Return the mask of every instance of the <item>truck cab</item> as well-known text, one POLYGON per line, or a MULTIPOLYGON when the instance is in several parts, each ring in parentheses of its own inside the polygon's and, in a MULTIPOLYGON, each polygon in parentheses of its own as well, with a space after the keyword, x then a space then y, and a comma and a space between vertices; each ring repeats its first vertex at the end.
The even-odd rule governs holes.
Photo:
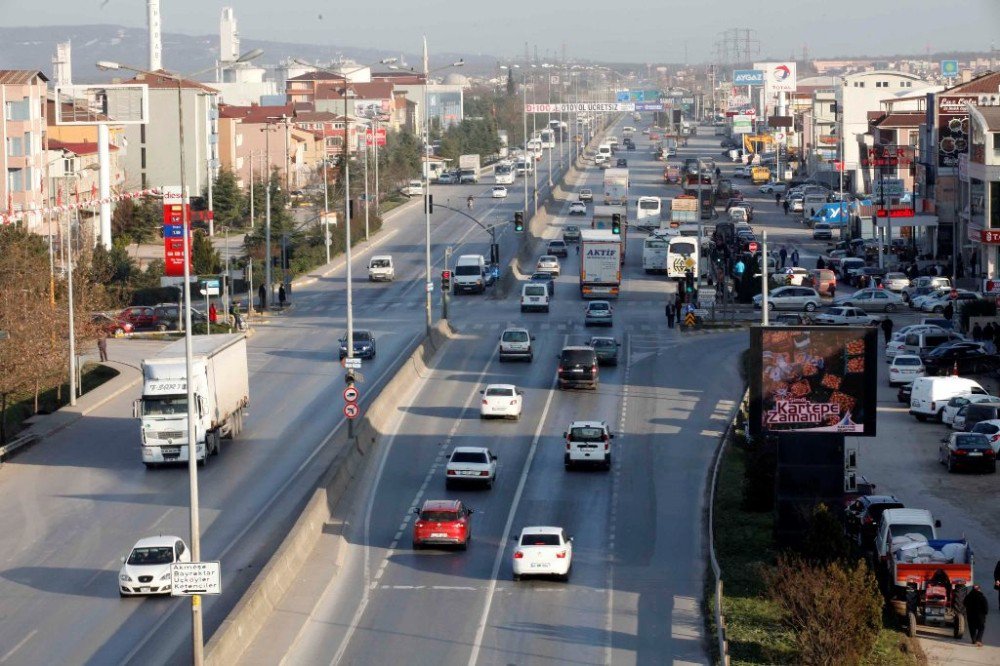
POLYGON ((486 278, 486 265, 483 255, 461 255, 455 265, 453 282, 455 293, 469 292, 480 293, 485 292, 486 278))
POLYGON ((883 512, 878 533, 875 540, 875 548, 877 556, 882 564, 886 565, 890 557, 894 539, 898 541, 910 534, 921 535, 927 540, 933 540, 937 538, 936 528, 941 526, 940 521, 934 519, 929 511, 922 509, 897 508, 889 509, 883 512))

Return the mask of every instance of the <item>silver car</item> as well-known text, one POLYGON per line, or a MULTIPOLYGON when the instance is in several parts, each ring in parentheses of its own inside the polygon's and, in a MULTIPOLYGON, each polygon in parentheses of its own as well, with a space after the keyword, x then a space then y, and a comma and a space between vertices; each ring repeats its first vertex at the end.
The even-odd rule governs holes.
POLYGON ((599 300, 588 302, 585 312, 585 326, 598 325, 611 326, 613 323, 613 309, 609 301, 599 300))
POLYGON ((831 307, 830 309, 815 316, 813 320, 816 324, 829 325, 859 325, 863 326, 872 325, 878 322, 876 318, 855 307, 831 307))
POLYGON ((869 312, 873 311, 890 312, 903 308, 904 304, 900 296, 886 289, 876 288, 868 288, 858 290, 852 294, 836 297, 832 304, 838 306, 857 307, 869 312))
MULTIPOLYGON (((768 296, 768 310, 790 310, 812 312, 818 308, 821 302, 821 298, 819 294, 814 288, 797 286, 787 286, 772 290, 768 296)), ((758 294, 753 297, 754 309, 762 309, 762 295, 758 294)))
POLYGON ((904 289, 909 286, 910 282, 904 273, 898 272, 888 272, 883 279, 883 284, 887 290, 899 293, 904 289))

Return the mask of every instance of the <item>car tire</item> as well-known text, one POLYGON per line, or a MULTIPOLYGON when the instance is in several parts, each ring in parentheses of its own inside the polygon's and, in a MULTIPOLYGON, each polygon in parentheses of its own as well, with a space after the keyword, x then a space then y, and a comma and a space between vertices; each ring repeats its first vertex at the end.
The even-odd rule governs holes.
POLYGON ((506 361, 506 357, 502 354, 499 354, 499 361, 500 363, 504 363, 506 361))
POLYGON ((946 462, 946 467, 947 471, 949 474, 954 472, 954 467, 952 459, 950 455, 950 453, 946 462))
POLYGON ((527 362, 530 363, 533 361, 533 354, 529 354, 529 355, 527 358, 527 362))
MULTIPOLYGON (((808 312, 814 312, 816 309, 816 304, 811 302, 805 305, 805 311, 808 312)), ((771 305, 769 302, 769 306, 771 305)))
POLYGON ((927 418, 927 416, 922 414, 916 414, 914 415, 918 422, 926 422, 927 418))
POLYGON ((122 337, 126 334, 124 329, 120 327, 116 327, 113 331, 112 333, 114 337, 119 338, 117 337, 122 337))
POLYGON ((461 551, 466 551, 468 548, 468 544, 469 538, 466 539, 466 540, 459 544, 458 545, 458 549, 461 551))
POLYGON ((416 541, 415 540, 412 544, 412 549, 415 550, 421 550, 422 548, 422 544, 416 541))
POLYGON ((987 469, 987 473, 994 474, 996 473, 997 469, 996 462, 994 461, 987 469))
POLYGON ((512 580, 515 582, 519 582, 521 579, 521 575, 519 574, 514 573, 513 575, 512 573, 512 580))
POLYGON ((157 332, 165 332, 169 329, 168 328, 165 324, 157 324, 155 328, 157 332))
POLYGON ((942 306, 935 306, 932 311, 933 313, 938 314, 942 314, 944 309, 942 306))
POLYGON ((895 311, 896 307, 894 304, 890 303, 886 305, 885 312, 887 313, 891 313, 895 311))

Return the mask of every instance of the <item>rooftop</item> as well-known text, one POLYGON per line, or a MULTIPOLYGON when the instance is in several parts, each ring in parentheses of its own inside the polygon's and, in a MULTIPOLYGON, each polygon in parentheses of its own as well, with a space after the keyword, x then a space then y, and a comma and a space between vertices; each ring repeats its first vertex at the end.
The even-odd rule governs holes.
POLYGON ((36 78, 40 78, 44 82, 48 82, 49 79, 39 70, 12 70, 0 69, 0 85, 24 85, 34 83, 36 78))

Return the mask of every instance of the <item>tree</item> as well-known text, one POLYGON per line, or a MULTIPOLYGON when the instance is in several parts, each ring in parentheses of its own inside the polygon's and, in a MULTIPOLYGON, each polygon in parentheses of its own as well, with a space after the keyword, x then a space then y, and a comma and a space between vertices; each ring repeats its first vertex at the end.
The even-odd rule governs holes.
MULTIPOLYGON (((220 170, 213 184, 213 201, 214 223, 216 228, 223 226, 230 228, 239 228, 245 225, 248 206, 247 195, 239 188, 235 173, 230 170, 220 170)), ((207 187, 204 194, 207 198, 207 187)))
POLYGON ((214 247, 207 235, 196 230, 192 239, 192 259, 194 271, 197 275, 211 275, 218 274, 221 270, 221 260, 218 252, 214 247))
POLYGON ((122 238, 126 244, 148 242, 154 241, 158 236, 157 228, 162 227, 163 221, 162 204, 160 198, 149 196, 138 199, 124 199, 116 204, 112 216, 112 237, 116 239, 122 238))

